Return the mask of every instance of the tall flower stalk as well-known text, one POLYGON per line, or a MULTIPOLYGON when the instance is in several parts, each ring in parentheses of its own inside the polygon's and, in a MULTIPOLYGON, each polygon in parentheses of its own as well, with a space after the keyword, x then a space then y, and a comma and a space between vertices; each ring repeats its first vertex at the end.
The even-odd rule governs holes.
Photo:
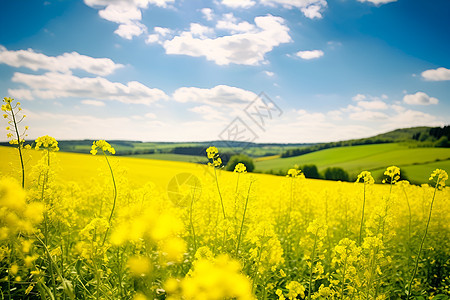
POLYGON ((445 186, 445 182, 448 178, 448 174, 444 170, 440 169, 436 169, 430 176, 429 180, 435 180, 435 187, 432 199, 430 206, 429 213, 425 229, 417 255, 415 262, 414 269, 410 280, 408 285, 407 292, 407 299, 410 299, 411 295, 411 286, 413 282, 416 275, 418 269, 418 265, 420 257, 426 237, 428 230, 431 218, 433 206, 437 190, 442 190, 445 186))
POLYGON ((362 210, 361 217, 360 228, 359 232, 358 245, 361 245, 364 222, 365 209, 366 199, 366 186, 372 184, 374 184, 374 180, 370 172, 366 171, 362 171, 358 176, 356 182, 357 183, 363 180, 364 185, 363 198, 362 210))
POLYGON ((218 150, 217 148, 212 146, 206 149, 207 155, 207 157, 209 161, 208 165, 213 167, 214 171, 214 175, 217 188, 220 200, 223 215, 224 219, 228 218, 226 216, 225 209, 222 196, 219 185, 216 168, 220 168, 222 165, 222 161, 219 155, 218 150))
MULTIPOLYGON (((27 115, 20 115, 22 108, 20 107, 21 103, 17 102, 13 105, 14 99, 7 97, 3 99, 4 104, 0 107, 2 111, 6 112, 2 117, 8 120, 8 125, 5 129, 8 131, 7 136, 8 139, 12 139, 8 142, 12 145, 17 145, 20 160, 22 177, 22 188, 26 187, 25 186, 25 173, 23 155, 22 150, 24 147, 25 137, 27 136, 26 132, 29 128, 26 125, 21 133, 19 129, 19 125, 27 115)), ((27 147, 31 147, 28 144, 27 147)))
POLYGON ((111 222, 115 209, 116 205, 117 193, 117 188, 113 171, 107 155, 108 152, 113 155, 116 153, 114 148, 107 142, 104 140, 100 140, 98 141, 94 141, 90 152, 92 155, 96 155, 98 153, 98 149, 101 150, 105 158, 111 174, 112 180, 113 185, 114 189, 113 204, 108 220, 109 227, 106 230, 105 235, 103 240, 103 244, 105 243, 108 233, 109 230, 111 226, 111 222))

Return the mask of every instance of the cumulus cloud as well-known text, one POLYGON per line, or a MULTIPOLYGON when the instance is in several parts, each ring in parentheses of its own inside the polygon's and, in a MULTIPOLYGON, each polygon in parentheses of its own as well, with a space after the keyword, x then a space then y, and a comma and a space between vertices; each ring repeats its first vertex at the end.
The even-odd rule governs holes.
POLYGON ((234 17, 233 13, 229 13, 224 15, 223 14, 223 18, 217 22, 216 27, 218 29, 225 30, 230 32, 233 34, 237 33, 250 32, 254 30, 255 26, 245 21, 241 22, 237 22, 239 21, 234 17))
POLYGON ((210 8, 202 8, 201 10, 201 14, 202 13, 204 18, 208 21, 212 21, 214 17, 214 11, 210 8))
POLYGON ((358 94, 353 97, 352 98, 353 101, 358 101, 365 100, 367 98, 366 95, 362 94, 358 94))
POLYGON ((450 80, 450 69, 449 69, 441 67, 440 68, 427 70, 421 73, 422 78, 428 81, 443 81, 450 80))
POLYGON ((321 50, 310 50, 306 51, 298 51, 295 55, 305 60, 307 60, 314 59, 322 57, 324 54, 325 53, 321 50))
POLYGON ((222 0, 221 2, 222 4, 232 8, 249 8, 255 5, 256 3, 255 1, 249 0, 222 0))
MULTIPOLYGON (((186 55, 196 57, 204 57, 208 60, 212 61, 219 65, 237 64, 248 65, 257 65, 264 61, 266 53, 270 52, 275 47, 283 43, 287 43, 291 41, 289 34, 289 29, 285 24, 284 18, 268 15, 254 18, 254 30, 231 35, 216 37, 211 37, 200 36, 193 31, 191 26, 190 31, 186 31, 172 38, 166 39, 162 37, 159 41, 165 49, 166 54, 177 55, 186 55)), ((241 29, 243 25, 240 23, 236 25, 241 29)))
POLYGON ((357 105, 367 110, 383 110, 388 109, 388 105, 384 102, 379 100, 375 100, 371 101, 359 101, 357 105))
POLYGON ((15 72, 11 81, 25 85, 29 88, 31 96, 34 98, 48 99, 65 98, 90 98, 93 100, 113 100, 125 103, 142 104, 149 105, 160 100, 168 99, 168 96, 161 90, 154 88, 150 88, 136 81, 132 81, 125 84, 110 81, 104 78, 98 77, 94 78, 82 77, 78 77, 71 74, 65 73, 48 72, 41 75, 34 75, 15 72))
POLYGON ((365 2, 369 2, 376 5, 381 5, 393 2, 395 2, 398 0, 358 0, 358 1, 363 3, 365 2))
POLYGON ((108 58, 95 58, 77 53, 78 52, 65 53, 58 56, 48 56, 44 54, 36 52, 32 49, 12 51, 14 50, 8 50, 4 47, 0 45, 0 62, 16 68, 20 67, 24 67, 35 71, 40 70, 44 70, 62 72, 68 72, 76 69, 85 71, 92 74, 104 76, 113 73, 115 70, 124 67, 120 64, 117 64, 108 58))
POLYGON ((272 77, 276 74, 275 73, 270 71, 264 71, 264 72, 267 76, 272 77))
POLYGON ((388 115, 384 113, 376 111, 365 110, 367 111, 362 111, 350 114, 349 117, 351 120, 366 121, 372 121, 383 120, 388 119, 388 115))
POLYGON ((438 104, 439 100, 436 98, 428 96, 426 93, 422 92, 418 92, 414 94, 409 94, 404 96, 403 101, 408 104, 413 105, 425 105, 438 104))
POLYGON ((189 87, 183 87, 176 90, 173 94, 173 99, 178 102, 185 103, 202 103, 217 106, 240 104, 245 104, 250 102, 256 99, 257 95, 255 93, 240 88, 223 85, 218 85, 209 89, 205 88, 189 87))
POLYGON ((322 18, 321 12, 327 5, 327 1, 323 0, 259 0, 263 5, 267 5, 271 6, 280 5, 284 7, 289 9, 296 8, 302 11, 302 12, 306 17, 311 19, 318 18, 322 18))
POLYGON ((99 16, 104 19, 119 24, 119 26, 115 33, 125 39, 131 39, 135 36, 139 36, 147 30, 146 26, 141 23, 142 15, 142 9, 146 9, 149 4, 158 6, 159 7, 167 7, 176 0, 84 0, 84 3, 89 6, 94 8, 99 9, 99 16))

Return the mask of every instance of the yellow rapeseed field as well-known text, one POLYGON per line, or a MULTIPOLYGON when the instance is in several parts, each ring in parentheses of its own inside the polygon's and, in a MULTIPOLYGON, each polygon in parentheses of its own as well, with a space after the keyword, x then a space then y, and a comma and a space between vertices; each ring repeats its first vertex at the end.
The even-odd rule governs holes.
POLYGON ((90 155, 59 153, 57 140, 46 135, 31 143, 25 142, 25 133, 20 123, 11 119, 20 115, 20 106, 7 99, 2 108, 12 133, 8 136, 16 147, 0 147, 0 299, 334 299, 448 299, 450 294, 450 227, 450 189, 444 186, 448 176, 444 170, 437 170, 430 175, 431 185, 416 186, 399 180, 400 169, 394 166, 386 168, 386 183, 374 182, 370 172, 362 172, 355 183, 334 182, 304 178, 300 169, 290 169, 286 177, 246 173, 244 165, 238 164, 234 172, 223 172, 218 148, 209 147, 206 154, 210 162, 210 166, 185 163, 114 157, 115 150, 105 141, 95 141, 90 155))

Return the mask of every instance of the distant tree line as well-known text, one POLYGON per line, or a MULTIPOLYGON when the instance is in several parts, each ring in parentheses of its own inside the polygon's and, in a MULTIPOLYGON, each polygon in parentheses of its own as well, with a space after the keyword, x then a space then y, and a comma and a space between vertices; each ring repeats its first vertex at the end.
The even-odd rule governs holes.
POLYGON ((420 132, 413 135, 412 139, 416 141, 421 142, 426 146, 433 147, 450 147, 449 138, 450 140, 450 126, 445 126, 443 127, 437 127, 431 128, 427 131, 420 132))

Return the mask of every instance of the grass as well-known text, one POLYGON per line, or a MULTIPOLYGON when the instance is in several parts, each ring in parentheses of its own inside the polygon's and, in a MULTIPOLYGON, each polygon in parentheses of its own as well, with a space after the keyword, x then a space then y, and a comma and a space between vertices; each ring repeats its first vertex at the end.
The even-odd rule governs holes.
POLYGON ((323 150, 299 156, 287 158, 277 158, 266 160, 258 160, 255 164, 256 169, 260 171, 276 170, 292 168, 294 165, 315 164, 318 168, 320 172, 328 167, 340 167, 344 169, 353 176, 364 170, 374 171, 376 178, 378 170, 380 173, 387 165, 397 165, 406 171, 409 178, 414 181, 426 182, 424 179, 425 175, 437 165, 444 167, 449 165, 450 153, 450 148, 409 148, 405 145, 395 143, 390 144, 383 144, 343 147, 323 150), (435 160, 441 160, 436 165, 435 160))
POLYGON ((128 157, 142 159, 146 159, 163 160, 170 161, 189 162, 195 163, 202 162, 207 162, 207 160, 205 156, 186 155, 176 154, 166 153, 168 154, 145 154, 137 155, 125 156, 128 157))

